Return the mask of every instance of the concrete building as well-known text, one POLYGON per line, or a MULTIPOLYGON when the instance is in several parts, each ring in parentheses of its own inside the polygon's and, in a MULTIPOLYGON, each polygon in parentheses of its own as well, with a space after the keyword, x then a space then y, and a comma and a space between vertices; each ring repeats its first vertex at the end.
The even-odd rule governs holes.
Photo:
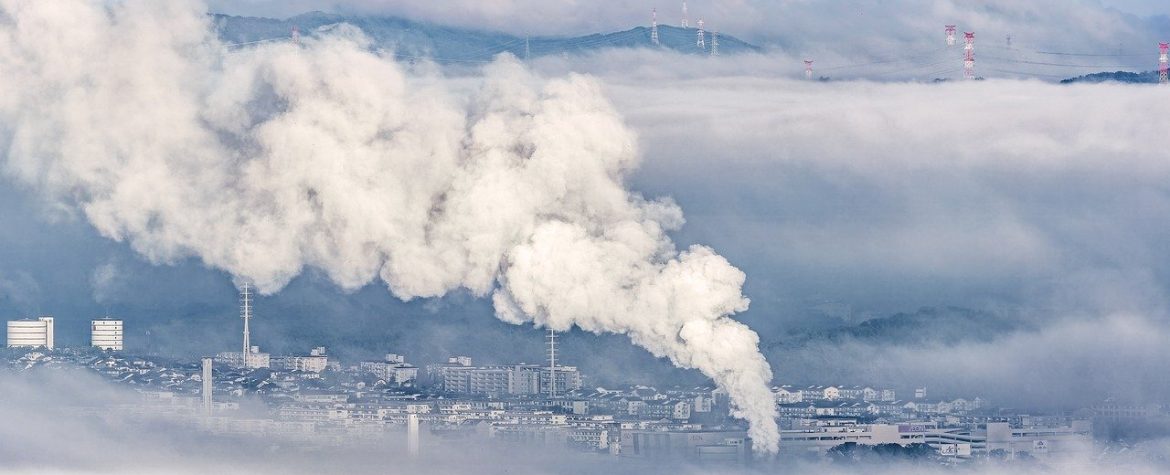
POLYGON ((580 389, 582 385, 581 376, 576 366, 565 366, 557 365, 555 371, 551 371, 546 367, 540 369, 540 392, 547 392, 550 379, 550 373, 554 374, 556 394, 559 394, 580 389))
MULTIPOLYGON (((549 368, 536 365, 527 364, 482 366, 470 366, 462 363, 470 363, 470 359, 461 361, 453 357, 447 364, 427 367, 434 383, 448 392, 463 394, 480 394, 492 396, 513 395, 535 395, 547 392, 550 376, 549 368)), ((555 370, 556 386, 558 394, 580 389, 582 384, 580 374, 575 366, 557 366, 555 370)))
POLYGON ((368 361, 359 363, 359 370, 363 372, 374 374, 385 381, 390 383, 401 384, 416 380, 418 376, 418 368, 405 362, 405 356, 397 354, 387 354, 382 361, 368 361))
MULTIPOLYGON (((261 352, 258 346, 251 346, 247 359, 247 367, 252 369, 259 368, 269 368, 271 365, 271 358, 270 354, 261 352)), ((221 352, 216 355, 215 360, 216 363, 231 367, 240 368, 244 367, 245 358, 242 352, 221 352)))
POLYGON ((123 342, 123 321, 119 319, 106 318, 91 320, 91 346, 104 350, 113 351, 121 351, 124 349, 123 342))
POLYGON ((288 371, 297 371, 319 373, 325 370, 328 366, 328 359, 325 347, 316 347, 311 350, 309 355, 284 356, 270 359, 271 367, 288 371))
POLYGON ((54 349, 54 318, 50 316, 43 316, 36 319, 26 319, 7 321, 7 347, 44 347, 48 349, 54 349))

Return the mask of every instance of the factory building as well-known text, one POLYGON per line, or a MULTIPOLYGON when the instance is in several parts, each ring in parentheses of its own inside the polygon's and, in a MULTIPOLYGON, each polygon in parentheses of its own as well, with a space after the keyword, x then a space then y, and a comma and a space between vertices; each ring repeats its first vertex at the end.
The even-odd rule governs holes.
POLYGON ((92 320, 91 325, 91 346, 96 347, 102 350, 115 351, 121 351, 124 349, 123 344, 123 321, 119 319, 106 318, 92 320))
POLYGON ((784 430, 781 434, 780 452, 790 455, 823 454, 835 446, 849 442, 865 445, 925 443, 935 449, 940 455, 967 458, 974 456, 985 456, 993 452, 1001 452, 1005 458, 1015 459, 1025 453, 1035 457, 1054 455, 1085 454, 1092 448, 1091 424, 1087 421, 1072 421, 1069 425, 1053 427, 1013 427, 1005 422, 978 424, 968 427, 940 427, 937 422, 891 424, 849 425, 830 427, 812 427, 801 430, 784 430))
POLYGON ((615 451, 622 456, 647 459, 681 461, 709 464, 743 465, 749 463, 751 452, 751 441, 743 431, 695 430, 675 430, 671 431, 651 430, 622 430, 620 437, 620 449, 615 451))
POLYGON ((50 316, 43 316, 36 319, 26 319, 7 321, 7 347, 44 347, 48 349, 54 349, 54 318, 50 316))

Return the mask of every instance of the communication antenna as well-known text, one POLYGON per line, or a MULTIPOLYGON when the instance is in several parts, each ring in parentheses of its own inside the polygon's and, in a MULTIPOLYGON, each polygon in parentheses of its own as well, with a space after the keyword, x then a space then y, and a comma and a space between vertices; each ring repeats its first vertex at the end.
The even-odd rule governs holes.
POLYGON ((957 25, 945 25, 946 38, 946 42, 947 46, 954 46, 956 43, 956 37, 955 39, 957 25))
POLYGON ((1008 49, 1012 49, 1012 35, 1008 34, 1006 37, 1006 46, 1008 49))
POLYGON ((975 78, 974 65, 975 67, 974 48, 975 34, 972 32, 965 32, 965 41, 964 78, 970 80, 975 78))
POLYGON ((246 281, 242 287, 240 295, 240 312, 244 322, 243 331, 243 367, 247 368, 248 364, 250 349, 250 320, 252 316, 252 309, 251 294, 249 285, 246 281))
POLYGON ((652 11, 651 36, 651 40, 652 44, 657 45, 659 44, 658 27, 656 17, 656 7, 652 11))
POLYGON ((685 0, 682 4, 682 13, 681 28, 689 28, 689 22, 687 6, 685 0))
POLYGON ((814 60, 804 60, 805 68, 805 76, 807 80, 811 80, 813 77, 813 66, 814 60))
POLYGON ((548 389, 550 398, 556 398, 556 332, 551 328, 549 328, 547 335, 549 363, 549 385, 548 389))
POLYGON ((526 63, 529 62, 530 58, 530 45, 529 36, 526 35, 525 40, 524 56, 524 60, 526 63))
POLYGON ((713 31, 712 33, 711 52, 711 56, 719 56, 718 45, 719 47, 718 36, 718 31, 713 31))
POLYGON ((294 44, 300 46, 300 34, 298 26, 294 25, 291 29, 291 39, 294 44))
POLYGON ((702 49, 706 49, 705 34, 703 28, 704 23, 702 19, 699 19, 697 23, 698 28, 697 33, 697 37, 696 44, 698 48, 702 49))
POLYGON ((1159 84, 1165 84, 1170 83, 1170 43, 1159 43, 1160 52, 1159 65, 1159 84))

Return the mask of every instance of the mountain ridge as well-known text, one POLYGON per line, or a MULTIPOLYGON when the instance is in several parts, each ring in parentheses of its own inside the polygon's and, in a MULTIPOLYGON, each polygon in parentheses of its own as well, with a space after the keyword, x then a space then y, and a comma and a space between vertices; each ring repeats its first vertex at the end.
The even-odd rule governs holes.
MULTIPOLYGON (((213 14, 216 30, 222 40, 234 44, 244 44, 289 37, 293 27, 297 27, 302 35, 312 36, 333 25, 346 23, 358 28, 369 37, 376 47, 393 50, 401 58, 427 58, 442 64, 490 62, 495 55, 507 52, 519 57, 536 57, 562 54, 580 54, 607 48, 659 48, 692 55, 711 54, 712 43, 711 32, 706 32, 706 48, 696 46, 697 29, 659 25, 659 45, 653 45, 649 26, 638 26, 622 31, 575 36, 538 36, 526 37, 497 32, 445 26, 415 21, 393 16, 349 16, 319 12, 310 12, 282 20, 262 17, 249 17, 213 14)), ((719 53, 728 55, 763 51, 760 47, 727 35, 719 35, 719 53)))

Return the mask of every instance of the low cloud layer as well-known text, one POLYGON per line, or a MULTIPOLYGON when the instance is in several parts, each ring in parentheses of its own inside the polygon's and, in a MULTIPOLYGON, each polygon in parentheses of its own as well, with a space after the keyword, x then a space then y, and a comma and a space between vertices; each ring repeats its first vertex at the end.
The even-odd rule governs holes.
POLYGON ((606 78, 607 91, 640 134, 648 162, 635 178, 635 186, 653 193, 669 188, 688 213, 691 225, 682 230, 678 239, 713 243, 750 275, 746 291, 756 303, 743 318, 764 332, 766 344, 792 342, 786 331, 854 323, 920 307, 958 306, 986 310, 1000 320, 1019 321, 1018 328, 960 344, 861 340, 817 342, 796 349, 780 344, 770 354, 780 381, 938 384, 956 392, 992 394, 1004 404, 1089 403, 1128 385, 1140 385, 1148 397, 1170 389, 1149 374, 1170 357, 1163 347, 1170 257, 1164 245, 1170 202, 1165 186, 1170 170, 1160 138, 1170 122, 1157 106, 1168 97, 1167 89, 1135 85, 1063 86, 1034 81, 1001 80, 943 84, 801 81, 756 75, 742 65, 720 71, 724 60, 676 65, 617 51, 578 66, 606 78), (821 309, 833 304, 843 322, 834 323, 821 309))
MULTIPOLYGON (((760 331, 778 382, 794 381, 924 385, 961 395, 982 394, 1006 405, 1084 404, 1109 396, 1118 384, 1139 386, 1153 394, 1169 389, 1152 373, 1170 357, 1163 345, 1170 271, 1165 242, 1170 162, 1161 146, 1168 119, 1160 109, 1168 90, 1145 86, 1059 86, 1033 81, 997 80, 940 84, 849 82, 814 83, 791 80, 796 53, 699 59, 628 49, 579 58, 550 58, 534 61, 537 77, 517 76, 536 84, 503 91, 526 97, 547 78, 581 70, 601 78, 593 84, 636 136, 629 145, 645 153, 640 168, 627 174, 629 186, 648 196, 670 195, 687 213, 687 223, 670 234, 682 249, 692 243, 709 244, 747 275, 743 291, 753 306, 738 317, 760 331), (999 332, 943 341, 817 340, 807 334, 926 307, 959 306, 994 313, 996 319, 1020 322, 999 332)), ((1 229, 0 236, 27 249, 28 233, 55 234, 45 239, 64 250, 86 242, 95 255, 78 254, 76 269, 57 256, 13 255, 0 274, 7 286, 0 302, 24 312, 62 312, 44 301, 76 289, 53 288, 76 272, 82 298, 90 298, 89 280, 104 263, 117 262, 122 272, 136 274, 126 286, 191 280, 190 293, 174 293, 183 305, 153 295, 105 295, 113 304, 155 299, 168 311, 161 316, 130 303, 126 314, 158 322, 157 334, 187 335, 186 315, 218 315, 217 343, 235 335, 230 286, 192 261, 179 259, 179 267, 150 270, 120 249, 66 225, 1 229)), ((426 322, 375 333, 386 322, 414 314, 410 308, 391 305, 368 290, 336 298, 327 276, 311 275, 293 283, 294 294, 273 296, 269 307, 287 315, 288 326, 274 322, 266 334, 287 336, 289 349, 306 348, 320 340, 295 324, 323 316, 340 326, 325 332, 343 342, 376 333, 380 340, 361 349, 372 352, 398 343, 427 347, 414 337, 442 343, 438 352, 467 350, 509 359, 513 348, 490 348, 486 339, 461 339, 457 327, 426 322)), ((454 299, 431 302, 441 306, 435 321, 460 313, 454 320, 493 336, 505 336, 507 327, 475 327, 475 317, 492 309, 454 299)), ((578 359, 587 369, 591 346, 579 343, 578 359)), ((26 203, 9 215, 33 219, 26 203)), ((538 343, 516 349, 538 359, 538 343)), ((459 104, 462 92, 446 91, 443 100, 459 104)), ((266 97, 255 103, 270 106, 280 101, 266 97)), ((513 337, 538 342, 538 334, 513 337)))

